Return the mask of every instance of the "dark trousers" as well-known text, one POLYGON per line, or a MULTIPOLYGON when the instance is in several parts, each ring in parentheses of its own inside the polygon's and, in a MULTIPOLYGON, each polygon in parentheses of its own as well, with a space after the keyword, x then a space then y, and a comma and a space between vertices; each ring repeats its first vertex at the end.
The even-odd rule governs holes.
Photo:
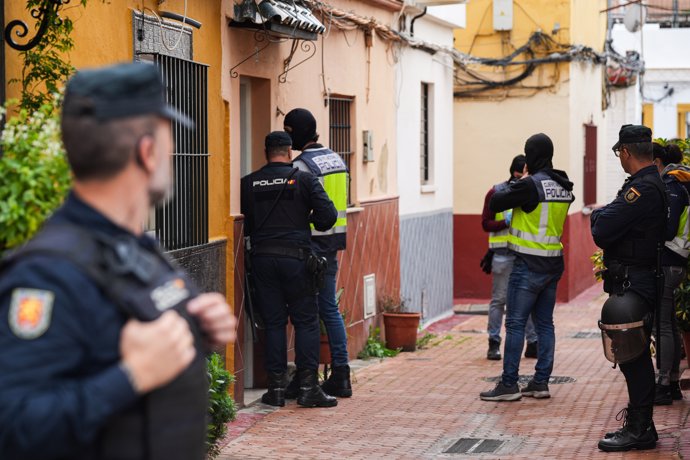
MULTIPOLYGON (((619 366, 625 377, 629 395, 630 405, 635 408, 653 406, 655 389, 655 374, 649 347, 646 347, 642 355, 635 360, 619 366)), ((630 290, 640 295, 647 303, 649 311, 653 314, 657 297, 657 281, 653 269, 631 270, 629 276, 630 290)), ((651 337, 651 327, 647 332, 647 337, 651 337)))
POLYGON ((319 351, 319 332, 317 299, 311 288, 311 277, 307 274, 305 261, 294 258, 259 255, 252 257, 254 281, 254 304, 265 325, 266 347, 265 369, 269 372, 280 373, 287 371, 287 343, 286 326, 289 318, 295 329, 295 363, 298 368, 314 370, 318 369, 319 351))

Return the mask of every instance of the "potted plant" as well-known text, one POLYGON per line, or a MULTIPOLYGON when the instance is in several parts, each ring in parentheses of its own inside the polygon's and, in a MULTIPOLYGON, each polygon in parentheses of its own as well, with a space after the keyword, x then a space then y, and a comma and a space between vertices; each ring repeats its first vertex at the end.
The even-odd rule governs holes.
POLYGON ((675 304, 678 329, 680 330, 683 340, 684 347, 686 354, 686 358, 688 361, 688 365, 690 368, 690 279, 687 278, 675 291, 675 304))
POLYGON ((385 296, 379 299, 379 305, 383 313, 383 317, 386 342, 386 347, 390 349, 402 349, 402 351, 412 351, 416 350, 417 331, 420 323, 421 313, 409 311, 406 305, 405 300, 399 297, 385 296))

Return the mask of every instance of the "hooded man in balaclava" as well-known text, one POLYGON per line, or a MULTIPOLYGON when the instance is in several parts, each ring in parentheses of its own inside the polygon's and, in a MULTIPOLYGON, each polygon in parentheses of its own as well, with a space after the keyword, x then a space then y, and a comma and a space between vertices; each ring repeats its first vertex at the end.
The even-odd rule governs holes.
POLYGON ((555 341, 553 318, 557 284, 564 270, 562 236, 569 207, 574 199, 572 192, 573 186, 565 172, 553 168, 552 161, 554 149, 551 139, 545 134, 539 133, 527 139, 524 149, 526 157, 526 173, 523 178, 494 193, 489 203, 490 211, 499 212, 513 209, 508 238, 508 248, 515 258, 507 292, 506 336, 502 377, 494 389, 480 393, 480 399, 490 401, 518 401, 523 396, 542 398, 550 397, 548 382, 553 368, 555 341), (525 326, 530 315, 534 321, 538 338, 537 360, 534 377, 521 391, 517 384, 520 358, 524 342, 525 326))

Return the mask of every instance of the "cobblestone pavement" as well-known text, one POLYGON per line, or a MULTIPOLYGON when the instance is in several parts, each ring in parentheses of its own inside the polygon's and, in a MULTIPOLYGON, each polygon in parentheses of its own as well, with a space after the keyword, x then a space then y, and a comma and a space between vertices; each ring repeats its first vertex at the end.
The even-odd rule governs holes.
MULTIPOLYGON (((355 371, 354 397, 340 400, 336 409, 303 409, 292 402, 276 411, 260 403, 242 411, 237 422, 233 423, 220 459, 497 459, 532 459, 545 458, 584 459, 690 458, 690 398, 655 410, 655 421, 660 437, 657 450, 625 453, 601 453, 595 445, 604 432, 621 427, 614 417, 628 402, 623 376, 603 358, 596 322, 604 297, 600 295, 600 286, 595 286, 570 303, 558 305, 555 312, 556 350, 554 377, 569 377, 575 381, 550 385, 551 399, 524 398, 516 402, 484 402, 479 399, 479 392, 493 387, 486 379, 501 375, 501 362, 486 361, 486 316, 456 315, 429 328, 437 335, 428 348, 401 355, 355 371), (497 440, 493 442, 465 441, 473 452, 458 454, 444 453, 461 438, 497 440)), ((532 374, 535 360, 522 359, 521 374, 532 374)))

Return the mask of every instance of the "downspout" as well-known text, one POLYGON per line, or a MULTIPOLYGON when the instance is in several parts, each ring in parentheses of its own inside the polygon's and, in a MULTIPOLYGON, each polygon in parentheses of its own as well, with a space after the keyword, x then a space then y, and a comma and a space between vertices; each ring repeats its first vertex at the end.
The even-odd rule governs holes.
POLYGON ((413 38, 414 36, 414 24, 416 20, 422 17, 427 14, 427 7, 424 7, 424 9, 422 13, 418 15, 413 17, 410 24, 410 34, 413 38))
MULTIPOLYGON (((4 17, 4 2, 1 2, 3 6, 0 6, 0 28, 2 28, 2 33, 0 33, 0 104, 4 105, 6 96, 5 91, 6 91, 5 58, 5 51, 4 28, 5 24, 4 17)), ((2 128, 2 124, 0 124, 0 128, 2 128)))

